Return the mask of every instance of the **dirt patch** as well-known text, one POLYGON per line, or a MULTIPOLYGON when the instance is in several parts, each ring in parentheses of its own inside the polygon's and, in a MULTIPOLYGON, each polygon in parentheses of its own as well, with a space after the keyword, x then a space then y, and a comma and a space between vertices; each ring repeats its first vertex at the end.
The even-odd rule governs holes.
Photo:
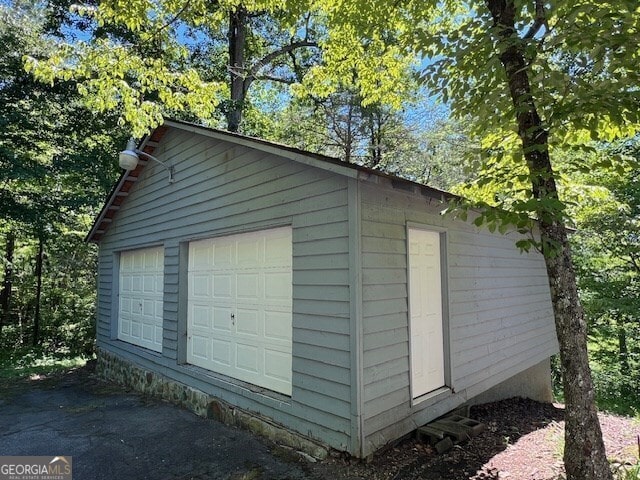
MULTIPOLYGON (((487 428, 481 435, 455 447, 447 453, 437 455, 433 449, 411 438, 378 455, 369 463, 334 457, 313 467, 321 478, 343 479, 402 480, 490 480, 494 479, 541 480, 557 479, 563 472, 562 456, 564 444, 564 408, 560 405, 545 404, 523 399, 511 399, 471 408, 471 417, 485 423, 487 428)), ((638 460, 637 436, 640 432, 640 422, 635 419, 605 414, 599 414, 609 460, 618 463, 636 464, 638 460)))
MULTIPOLYGON (((299 478, 342 480, 555 480, 563 473, 562 454, 564 443, 564 408, 560 405, 543 404, 523 399, 514 399, 473 407, 470 416, 486 424, 487 428, 482 434, 438 456, 430 446, 409 438, 378 454, 369 463, 338 455, 316 463, 308 462, 291 450, 277 447, 246 432, 196 417, 171 405, 138 395, 129 395, 119 386, 101 381, 93 376, 90 367, 22 380, 0 381, 0 410, 5 416, 5 423, 14 425, 13 431, 0 440, 0 450, 17 454, 48 454, 52 444, 73 456, 80 476, 83 467, 86 478, 119 478, 111 472, 97 468, 103 462, 113 463, 111 458, 131 456, 130 465, 140 465, 147 470, 161 467, 156 478, 197 479, 231 478, 235 480, 299 478), (45 422, 37 419, 51 411, 52 417, 45 422), (71 417, 68 423, 60 424, 65 416, 71 417), (33 439, 27 436, 39 432, 41 436, 33 439), (166 468, 172 468, 172 477, 167 474, 166 468), (129 444, 138 446, 134 451, 129 444)), ((609 458, 612 462, 634 464, 638 462, 637 436, 640 432, 640 423, 637 419, 601 414, 600 419, 609 458)))

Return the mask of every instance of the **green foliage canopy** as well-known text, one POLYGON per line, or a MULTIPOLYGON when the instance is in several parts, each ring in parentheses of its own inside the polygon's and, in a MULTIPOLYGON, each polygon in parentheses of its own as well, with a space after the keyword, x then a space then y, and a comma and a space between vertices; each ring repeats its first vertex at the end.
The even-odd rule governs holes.
POLYGON ((35 330, 36 319, 42 319, 40 331, 46 335, 45 342, 54 349, 61 347, 90 354, 93 343, 93 315, 95 308, 95 246, 84 244, 83 239, 99 206, 118 173, 113 159, 124 137, 113 116, 98 114, 82 105, 74 83, 70 81, 57 82, 54 86, 43 85, 23 70, 22 56, 44 57, 50 53, 50 47, 43 35, 47 16, 39 5, 26 1, 10 5, 0 4, 0 42, 4 47, 0 52, 0 216, 0 270, 2 276, 0 324, 3 337, 0 348, 13 343, 17 346, 35 330), (17 335, 7 340, 10 331, 17 335), (44 255, 39 255, 41 245, 44 255))
MULTIPOLYGON (((72 14, 89 20, 88 39, 59 43, 55 51, 47 57, 27 56, 26 68, 42 81, 51 84, 59 80, 75 80, 89 107, 100 111, 117 110, 123 123, 132 129, 134 136, 140 136, 161 123, 163 115, 181 113, 203 120, 214 121, 216 107, 230 96, 228 83, 224 78, 229 67, 219 59, 226 54, 225 42, 228 33, 230 13, 242 8, 250 20, 257 24, 257 17, 268 15, 277 23, 280 31, 292 37, 305 26, 302 22, 306 18, 299 9, 284 8, 280 1, 260 0, 249 2, 230 0, 212 3, 204 0, 164 1, 137 0, 129 1, 110 0, 101 2, 96 6, 73 6, 72 14)), ((265 55, 265 38, 259 34, 270 35, 268 26, 256 25, 255 35, 248 35, 252 41, 244 55, 265 55)), ((240 75, 254 75, 266 65, 259 63, 253 65, 255 71, 242 71, 240 75)))
MULTIPOLYGON (((324 48, 356 68, 365 98, 380 99, 395 81, 397 71, 378 61, 380 54, 376 47, 389 52, 415 52, 425 57, 423 76, 426 85, 449 106, 453 115, 468 126, 471 134, 480 139, 488 172, 484 177, 494 179, 522 202, 517 207, 530 214, 535 205, 523 203, 522 187, 527 198, 531 195, 529 178, 524 165, 513 103, 506 85, 506 77, 500 61, 499 26, 495 26, 485 1, 426 1, 390 2, 365 0, 352 2, 315 2, 318 8, 329 8, 332 34, 324 48), (371 38, 393 40, 393 47, 370 43, 371 38)), ((531 90, 529 101, 536 105, 549 140, 551 151, 558 148, 591 148, 591 142, 632 136, 640 126, 640 7, 635 0, 613 0, 601 2, 562 0, 544 5, 542 12, 537 8, 542 2, 514 1, 517 36, 514 40, 525 52, 531 90)), ((323 75, 330 76, 340 69, 328 67, 321 70, 323 75)))
POLYGON ((391 38, 374 36, 361 43, 354 43, 355 27, 343 23, 340 29, 329 28, 336 14, 340 14, 344 5, 298 1, 255 0, 250 2, 231 0, 212 3, 204 0, 134 0, 130 2, 106 0, 95 6, 74 6, 71 15, 89 21, 85 38, 61 43, 46 57, 26 56, 26 68, 42 81, 51 85, 58 80, 75 80, 89 106, 100 111, 119 110, 122 123, 130 126, 135 136, 139 136, 160 123, 163 115, 184 113, 200 120, 215 121, 216 107, 223 106, 233 96, 224 74, 240 67, 238 74, 246 80, 255 78, 284 83, 296 83, 292 90, 296 95, 324 97, 346 86, 354 85, 361 91, 364 104, 385 103, 398 108, 408 93, 409 83, 401 81, 414 57, 401 47, 394 47, 391 38), (247 43, 243 56, 253 58, 247 65, 233 66, 220 60, 227 55, 230 15, 241 10, 248 20, 247 43), (295 46, 318 45, 323 51, 321 58, 310 53, 300 55, 288 63, 284 59, 291 57, 295 46), (380 76, 381 81, 371 85, 370 78, 380 76), (376 57, 375 63, 362 60, 376 57), (269 20, 261 22, 257 19, 267 16, 269 20), (283 70, 291 73, 282 78, 283 70), (290 43, 282 45, 286 38, 290 43))

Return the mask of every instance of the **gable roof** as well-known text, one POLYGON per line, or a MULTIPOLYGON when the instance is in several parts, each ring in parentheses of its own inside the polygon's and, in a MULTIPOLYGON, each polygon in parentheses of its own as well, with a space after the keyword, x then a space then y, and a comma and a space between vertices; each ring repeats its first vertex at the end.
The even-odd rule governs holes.
MULTIPOLYGON (((345 162, 339 159, 260 139, 218 129, 200 126, 192 123, 166 119, 164 124, 158 127, 140 141, 138 149, 146 153, 153 155, 160 142, 169 130, 173 128, 244 146, 290 159, 290 160, 352 178, 367 179, 378 177, 389 179, 393 185, 410 191, 419 190, 421 194, 442 201, 458 198, 456 195, 384 172, 355 164, 345 162)), ((135 170, 121 172, 119 180, 115 183, 93 225, 84 241, 98 243, 106 232, 124 201, 140 176, 148 161, 141 157, 135 170)))

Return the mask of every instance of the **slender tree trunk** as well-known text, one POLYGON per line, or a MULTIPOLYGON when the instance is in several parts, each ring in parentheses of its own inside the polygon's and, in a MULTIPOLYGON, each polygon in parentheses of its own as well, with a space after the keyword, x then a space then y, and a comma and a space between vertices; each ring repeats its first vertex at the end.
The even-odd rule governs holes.
MULTIPOLYGON (((600 426, 595 405, 595 396, 587 354, 587 326, 578 296, 575 276, 567 234, 560 212, 546 206, 541 202, 537 213, 539 220, 543 250, 550 287, 559 346, 566 406, 565 415, 565 439, 564 462, 568 480, 603 480, 612 479, 612 474, 607 460, 600 426)), ((518 131, 531 178, 533 195, 538 199, 558 200, 558 194, 548 148, 548 132, 544 129, 533 98, 528 75, 528 65, 525 59, 524 46, 515 29, 515 9, 514 0, 486 0, 499 36, 498 46, 518 124, 518 131)))
POLYGON ((543 240, 555 242, 558 246, 558 250, 545 257, 551 290, 557 332, 559 343, 565 401, 565 439, 564 462, 568 480, 591 480, 612 479, 612 474, 607 460, 595 403, 595 395, 587 353, 587 326, 577 292, 575 276, 565 225, 560 221, 549 222, 541 222, 541 232, 543 240))
POLYGON ((0 295, 0 333, 1 335, 3 325, 9 324, 10 309, 12 292, 13 272, 13 259, 15 247, 15 235, 13 231, 9 231, 6 237, 5 264, 3 286, 0 295))
POLYGON ((38 345, 40 340, 39 336, 40 326, 40 305, 41 301, 42 279, 44 248, 44 242, 42 238, 39 238, 38 249, 36 260, 35 273, 37 282, 36 287, 36 298, 34 318, 33 343, 34 347, 38 345))
POLYGON ((382 160, 382 118, 379 112, 374 111, 370 113, 369 133, 370 151, 370 168, 376 168, 381 164, 382 160))
POLYGON ((625 324, 625 319, 623 315, 619 315, 616 319, 616 326, 618 342, 619 351, 619 355, 620 373, 623 375, 629 375, 631 372, 631 368, 629 362, 629 354, 625 324))
POLYGON ((227 118, 227 127, 229 131, 238 132, 242 118, 242 112, 245 102, 246 92, 248 87, 245 83, 245 77, 247 73, 244 54, 246 41, 246 28, 247 14, 245 10, 242 6, 238 6, 235 11, 230 12, 229 23, 228 40, 230 83, 230 103, 226 114, 227 118))
POLYGON ((345 163, 351 163, 354 152, 354 114, 353 112, 354 108, 352 103, 349 103, 347 110, 346 124, 345 139, 345 143, 344 147, 345 151, 345 163))

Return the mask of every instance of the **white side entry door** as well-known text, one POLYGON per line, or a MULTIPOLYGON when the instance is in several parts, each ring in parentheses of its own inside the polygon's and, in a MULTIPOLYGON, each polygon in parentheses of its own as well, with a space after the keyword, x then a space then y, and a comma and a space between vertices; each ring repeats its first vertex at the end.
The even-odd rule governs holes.
POLYGON ((409 283, 409 315, 411 370, 411 391, 414 399, 439 388, 445 386, 444 357, 444 346, 442 302, 441 241, 440 233, 416 228, 408 228, 409 283))

